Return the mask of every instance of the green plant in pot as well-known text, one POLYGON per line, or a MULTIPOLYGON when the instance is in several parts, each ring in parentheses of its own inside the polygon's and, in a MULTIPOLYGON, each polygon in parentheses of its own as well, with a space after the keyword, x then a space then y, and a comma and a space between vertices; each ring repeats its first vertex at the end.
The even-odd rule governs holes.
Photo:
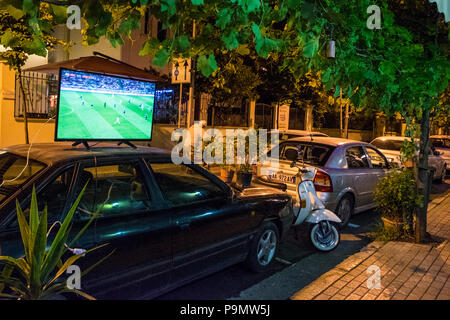
POLYGON ((416 193, 415 182, 413 170, 408 168, 392 171, 380 180, 377 185, 375 191, 375 201, 377 205, 377 210, 381 213, 384 226, 384 230, 389 229, 394 230, 397 235, 402 236, 408 235, 413 232, 414 208, 422 205, 422 197, 416 193))
MULTIPOLYGON (((63 262, 63 255, 68 251, 67 244, 71 225, 71 221, 85 189, 83 189, 70 209, 51 243, 47 239, 49 233, 47 219, 47 206, 42 212, 38 212, 38 207, 35 189, 33 188, 30 209, 24 212, 16 200, 17 217, 24 250, 24 257, 16 258, 8 256, 0 256, 0 297, 12 299, 28 300, 52 299, 63 293, 68 292, 74 293, 87 299, 95 299, 83 291, 68 287, 66 283, 62 278, 68 268, 83 256, 100 247, 95 248, 71 256, 63 262), (29 211, 29 222, 25 214, 29 211)), ((75 242, 88 227, 96 216, 95 213, 82 229, 72 240, 69 245, 75 242)), ((107 258, 108 255, 83 272, 82 276, 107 258)))
POLYGON ((250 186, 251 184, 253 173, 252 167, 250 163, 249 162, 245 162, 244 164, 239 165, 239 168, 237 174, 237 183, 243 187, 245 188, 250 186))

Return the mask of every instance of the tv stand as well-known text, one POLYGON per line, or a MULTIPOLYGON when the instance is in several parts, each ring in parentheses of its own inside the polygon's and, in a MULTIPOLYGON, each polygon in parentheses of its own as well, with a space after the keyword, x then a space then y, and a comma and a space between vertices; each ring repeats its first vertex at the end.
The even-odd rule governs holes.
POLYGON ((87 150, 90 150, 90 147, 87 141, 79 141, 75 142, 71 145, 74 147, 80 144, 83 144, 87 150))
POLYGON ((129 141, 120 141, 118 144, 119 147, 121 144, 125 144, 129 146, 134 149, 138 148, 137 147, 129 141))

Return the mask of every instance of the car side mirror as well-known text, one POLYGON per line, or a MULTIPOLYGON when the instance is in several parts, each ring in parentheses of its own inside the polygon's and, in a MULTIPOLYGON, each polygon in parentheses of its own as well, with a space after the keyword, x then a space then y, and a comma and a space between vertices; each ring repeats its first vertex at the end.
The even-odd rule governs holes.
POLYGON ((285 155, 286 159, 291 160, 289 161, 295 162, 298 158, 298 151, 294 149, 288 149, 287 151, 286 149, 285 155))

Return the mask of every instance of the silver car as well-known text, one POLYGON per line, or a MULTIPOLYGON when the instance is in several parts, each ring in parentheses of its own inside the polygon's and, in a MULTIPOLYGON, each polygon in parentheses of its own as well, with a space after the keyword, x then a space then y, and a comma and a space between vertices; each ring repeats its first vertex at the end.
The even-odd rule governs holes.
MULTIPOLYGON (((280 129, 278 130, 279 134, 279 137, 280 141, 284 141, 290 139, 298 137, 311 136, 315 137, 316 136, 328 137, 328 135, 324 133, 315 131, 298 130, 294 129, 280 129)), ((270 137, 271 130, 268 131, 268 136, 270 137)))
POLYGON ((441 157, 445 160, 446 164, 446 168, 447 174, 450 174, 450 136, 442 135, 432 135, 434 136, 430 136, 430 141, 432 145, 435 149, 441 153, 441 157))
POLYGON ((299 159, 298 163, 304 162, 306 166, 313 166, 317 168, 317 172, 313 180, 318 195, 328 209, 336 213, 342 221, 341 227, 346 226, 352 214, 361 212, 375 207, 374 198, 374 192, 377 182, 389 171, 389 163, 385 157, 376 147, 364 142, 331 137, 300 137, 281 142, 278 149, 271 150, 279 153, 279 168, 270 167, 272 174, 261 176, 262 165, 258 167, 258 174, 264 180, 271 182, 281 182, 287 184, 287 191, 296 201, 296 208, 298 210, 297 183, 295 176, 297 168, 290 168, 291 161, 287 160, 285 156, 286 150, 302 146, 303 152, 302 159, 299 159))
MULTIPOLYGON (((394 162, 401 167, 403 165, 400 160, 400 150, 403 145, 403 142, 408 138, 400 136, 382 136, 374 139, 371 144, 377 147, 388 159, 390 161, 394 162)), ((434 174, 433 179, 442 183, 445 181, 446 169, 446 164, 444 159, 439 151, 435 150, 433 146, 432 146, 429 152, 428 159, 428 163, 430 168, 434 169, 434 174)), ((416 140, 417 145, 419 144, 419 140, 416 140)), ((417 156, 419 151, 416 151, 417 156)))

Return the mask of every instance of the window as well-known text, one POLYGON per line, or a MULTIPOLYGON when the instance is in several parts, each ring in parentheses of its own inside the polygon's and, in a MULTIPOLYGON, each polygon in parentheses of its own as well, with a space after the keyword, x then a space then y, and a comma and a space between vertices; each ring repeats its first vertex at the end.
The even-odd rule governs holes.
POLYGON ((346 157, 348 168, 351 169, 369 168, 369 164, 367 158, 363 149, 360 145, 356 147, 351 147, 347 149, 346 153, 346 157))
POLYGON ((287 160, 285 154, 288 149, 297 149, 299 145, 302 151, 302 155, 298 159, 298 161, 302 161, 307 164, 319 166, 324 166, 328 160, 329 157, 334 149, 329 146, 321 145, 299 144, 300 145, 290 143, 289 144, 285 144, 281 146, 281 150, 280 159, 283 160, 287 160))
POLYGON ((4 153, 0 155, 0 203, 4 200, 17 190, 29 179, 46 166, 36 161, 29 159, 27 167, 27 158, 21 157, 7 153, 4 153))
POLYGON ((373 169, 374 168, 381 168, 385 169, 388 168, 388 165, 385 159, 379 152, 372 148, 368 147, 366 147, 366 150, 369 157, 371 161, 373 169))
POLYGON ((77 195, 88 182, 88 184, 79 204, 76 218, 81 220, 90 218, 93 213, 99 213, 100 217, 105 216, 128 214, 140 211, 151 209, 150 196, 144 181, 143 175, 138 163, 132 163, 130 164, 119 164, 94 167, 87 167, 81 172, 80 183, 78 186, 77 195))
MULTIPOLYGON (((43 211, 46 205, 47 207, 47 221, 50 223, 60 220, 63 215, 66 202, 70 186, 73 176, 73 167, 66 170, 54 179, 41 190, 37 194, 38 211, 43 211)), ((26 215, 30 212, 24 209, 30 208, 31 196, 30 199, 22 208, 26 215)), ((17 227, 17 218, 12 221, 11 227, 17 227)))
POLYGON ((390 140, 382 138, 380 139, 376 139, 370 143, 379 149, 391 150, 396 151, 400 151, 403 145, 403 140, 390 140))
POLYGON ((165 163, 163 164, 151 164, 155 177, 164 197, 171 205, 176 206, 189 204, 209 199, 212 199, 222 195, 223 191, 220 187, 188 166, 172 164, 173 163, 165 163))

